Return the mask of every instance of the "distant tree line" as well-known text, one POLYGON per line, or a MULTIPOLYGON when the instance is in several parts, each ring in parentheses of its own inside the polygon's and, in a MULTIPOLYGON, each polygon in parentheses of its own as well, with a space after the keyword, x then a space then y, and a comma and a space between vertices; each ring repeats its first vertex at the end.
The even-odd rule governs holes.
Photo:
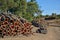
POLYGON ((54 17, 60 19, 60 14, 54 13, 50 14, 52 15, 44 15, 46 16, 41 15, 44 17, 54 17))

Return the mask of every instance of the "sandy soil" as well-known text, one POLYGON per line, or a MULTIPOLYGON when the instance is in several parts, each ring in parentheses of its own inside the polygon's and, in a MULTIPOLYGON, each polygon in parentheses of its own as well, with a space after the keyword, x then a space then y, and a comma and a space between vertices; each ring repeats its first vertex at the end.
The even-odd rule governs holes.
POLYGON ((34 35, 31 35, 27 37, 25 36, 19 35, 21 36, 10 37, 0 38, 0 40, 60 40, 60 27, 50 27, 48 28, 48 32, 49 33, 45 34, 34 33, 34 35))

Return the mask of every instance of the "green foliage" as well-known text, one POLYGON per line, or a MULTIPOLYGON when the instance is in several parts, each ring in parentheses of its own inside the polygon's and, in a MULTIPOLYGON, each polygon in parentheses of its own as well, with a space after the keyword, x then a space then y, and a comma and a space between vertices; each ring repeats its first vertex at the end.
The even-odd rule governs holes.
POLYGON ((0 10, 5 11, 9 11, 16 15, 20 16, 29 20, 30 21, 34 18, 35 18, 34 14, 37 13, 39 18, 42 12, 39 8, 37 3, 36 0, 32 0, 28 2, 26 1, 28 0, 0 0, 0 10))
POLYGON ((50 16, 56 17, 56 13, 52 13, 52 15, 50 16))
POLYGON ((45 15, 45 17, 49 17, 49 15, 45 15))
POLYGON ((31 1, 27 3, 27 13, 32 14, 30 15, 34 18, 36 18, 34 15, 36 12, 38 16, 36 17, 39 18, 42 12, 40 9, 39 11, 39 7, 36 1, 37 0, 31 0, 31 1))
POLYGON ((58 17, 56 18, 59 18, 60 20, 60 14, 56 16, 58 17))

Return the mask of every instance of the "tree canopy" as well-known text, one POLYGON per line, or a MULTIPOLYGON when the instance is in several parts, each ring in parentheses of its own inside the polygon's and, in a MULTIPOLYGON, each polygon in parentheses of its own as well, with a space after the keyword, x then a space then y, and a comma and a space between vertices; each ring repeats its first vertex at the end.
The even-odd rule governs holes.
POLYGON ((20 16, 29 20, 29 21, 33 19, 34 18, 35 18, 34 14, 36 13, 36 15, 37 13, 39 18, 42 12, 39 8, 38 4, 37 4, 36 0, 31 0, 27 2, 27 0, 0 0, 0 10, 5 11, 9 11, 14 14, 20 16), (40 14, 40 15, 39 16, 39 14, 40 14))

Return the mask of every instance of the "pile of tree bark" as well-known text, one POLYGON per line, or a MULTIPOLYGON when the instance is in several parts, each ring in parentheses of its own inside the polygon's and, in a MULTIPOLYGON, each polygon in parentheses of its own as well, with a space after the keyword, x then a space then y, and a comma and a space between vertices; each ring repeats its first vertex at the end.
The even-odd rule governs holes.
POLYGON ((3 36, 13 36, 22 34, 25 35, 32 34, 32 32, 31 29, 32 31, 31 23, 30 23, 26 20, 22 18, 12 14, 6 13, 0 13, 0 34, 3 36))
POLYGON ((31 24, 38 28, 36 31, 36 33, 40 33, 45 34, 47 33, 47 24, 45 20, 41 19, 40 20, 38 19, 36 20, 34 20, 30 23, 33 23, 31 24))

